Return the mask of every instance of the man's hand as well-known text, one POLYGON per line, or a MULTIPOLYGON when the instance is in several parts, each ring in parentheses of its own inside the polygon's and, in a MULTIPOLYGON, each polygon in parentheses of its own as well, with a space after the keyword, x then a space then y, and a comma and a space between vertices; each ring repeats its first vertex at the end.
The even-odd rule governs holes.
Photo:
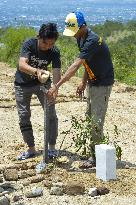
POLYGON ((52 96, 48 95, 49 91, 46 95, 48 100, 48 104, 51 104, 49 105, 54 104, 55 104, 56 97, 55 99, 54 96, 52 96))
POLYGON ((86 87, 86 83, 81 82, 77 88, 76 93, 76 95, 82 99, 82 98, 84 95, 84 91, 86 87))
POLYGON ((45 83, 49 77, 50 75, 49 71, 44 70, 40 69, 37 69, 37 77, 38 79, 41 83, 45 83))
POLYGON ((53 97, 55 100, 58 94, 58 89, 56 85, 54 84, 48 91, 47 95, 49 99, 53 97))

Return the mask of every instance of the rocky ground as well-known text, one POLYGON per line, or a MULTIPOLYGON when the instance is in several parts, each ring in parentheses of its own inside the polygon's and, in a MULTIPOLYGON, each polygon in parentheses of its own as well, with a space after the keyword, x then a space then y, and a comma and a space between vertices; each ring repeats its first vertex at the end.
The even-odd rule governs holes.
MULTIPOLYGON (((19 205, 67 205, 88 204, 105 205, 136 205, 136 120, 136 88, 127 86, 116 82, 113 88, 106 117, 105 126, 105 133, 109 132, 110 138, 110 142, 116 141, 121 147, 123 152, 121 162, 117 162, 117 180, 108 182, 103 182, 95 177, 95 168, 81 169, 78 167, 80 162, 78 153, 75 153, 75 148, 72 144, 72 135, 68 135, 63 144, 61 154, 62 158, 58 161, 51 163, 49 168, 42 175, 36 174, 35 167, 42 159, 41 149, 43 151, 43 112, 35 96, 33 96, 31 109, 32 111, 32 122, 35 135, 36 145, 39 155, 33 159, 22 162, 18 162, 16 159, 17 155, 26 148, 22 140, 18 124, 18 118, 16 109, 13 84, 14 78, 14 69, 9 68, 5 63, 0 63, 0 205, 6 205, 10 204, 19 205), (89 189, 95 187, 105 187, 109 192, 108 194, 104 195, 99 194, 97 197, 91 197, 88 193, 89 189), (114 125, 117 125, 120 134, 115 138, 114 129, 114 125)), ((79 83, 79 78, 72 78, 72 80, 67 83, 61 88, 58 99, 57 98, 56 108, 59 120, 59 134, 57 144, 57 148, 59 149, 64 138, 62 132, 69 128, 72 116, 83 117, 86 107, 86 101, 81 101, 75 97, 75 86, 79 83)))

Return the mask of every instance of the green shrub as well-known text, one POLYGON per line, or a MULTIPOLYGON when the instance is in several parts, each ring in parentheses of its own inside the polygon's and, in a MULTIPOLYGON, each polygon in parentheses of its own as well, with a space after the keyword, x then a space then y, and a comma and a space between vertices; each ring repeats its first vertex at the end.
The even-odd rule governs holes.
POLYGON ((113 61, 115 69, 115 76, 118 81, 123 82, 130 85, 136 85, 136 33, 132 32, 132 34, 120 40, 113 44, 114 43, 109 44, 110 49, 112 56, 113 61))
POLYGON ((23 26, 16 28, 10 27, 5 30, 0 37, 0 42, 4 44, 4 47, 1 47, 0 50, 1 54, 0 59, 0 61, 3 61, 8 63, 12 66, 15 66, 17 63, 18 58, 21 45, 22 45, 22 43, 25 39, 36 35, 36 31, 32 28, 29 28, 23 26))
MULTIPOLYGON (((93 31, 97 32, 101 36, 105 38, 109 46, 111 53, 115 70, 115 77, 118 81, 126 83, 130 85, 136 85, 136 28, 136 21, 131 21, 126 24, 123 24, 119 22, 106 21, 103 25, 96 25, 91 27, 93 31)), ((0 61, 8 62, 12 67, 16 67, 18 60, 20 48, 23 41, 30 37, 36 36, 36 32, 33 28, 29 28, 24 26, 21 26, 17 28, 10 27, 5 29, 0 28, 0 61)), ((71 37, 67 37, 60 35, 56 45, 60 48, 61 53, 62 69, 64 73, 71 64, 78 56, 79 52, 77 44, 75 39, 71 37)), ((77 72, 77 76, 80 77, 83 75, 84 69, 82 66, 77 72)))
MULTIPOLYGON (((76 152, 79 152, 80 150, 81 155, 85 157, 89 157, 93 155, 94 157, 95 155, 95 150, 94 150, 91 148, 98 144, 108 144, 110 143, 109 139, 109 135, 108 132, 106 136, 103 136, 103 138, 96 141, 96 140, 94 141, 92 136, 94 132, 99 135, 100 135, 100 130, 98 124, 94 119, 89 117, 90 116, 86 116, 85 119, 79 118, 81 119, 77 119, 77 117, 72 116, 71 122, 71 126, 69 130, 65 131, 64 131, 60 134, 64 134, 65 137, 63 138, 65 139, 67 135, 72 134, 74 143, 75 144, 76 152)), ((122 149, 121 148, 117 143, 118 142, 114 141, 111 143, 115 146, 116 152, 116 156, 118 160, 121 160, 122 153, 122 149)), ((119 138, 119 133, 116 125, 115 124, 114 129, 115 136, 119 138)))
POLYGON ((121 31, 125 29, 125 25, 124 24, 120 22, 116 22, 107 20, 104 24, 100 25, 96 25, 92 26, 91 27, 92 30, 102 37, 106 38, 111 35, 114 31, 121 31))
POLYGON ((62 67, 65 72, 66 70, 71 63, 75 60, 79 53, 78 46, 77 48, 76 40, 74 38, 68 37, 67 37, 60 35, 59 40, 58 38, 57 45, 58 47, 61 51, 61 55, 62 67))

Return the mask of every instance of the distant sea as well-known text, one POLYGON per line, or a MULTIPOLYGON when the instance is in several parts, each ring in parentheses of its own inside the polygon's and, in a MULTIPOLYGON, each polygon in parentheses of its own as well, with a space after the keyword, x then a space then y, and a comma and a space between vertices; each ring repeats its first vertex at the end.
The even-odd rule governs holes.
POLYGON ((126 22, 130 20, 136 20, 136 0, 130 1, 132 0, 118 1, 114 0, 112 1, 84 0, 0 0, 0 27, 14 26, 18 26, 22 24, 28 26, 33 26, 31 27, 39 28, 42 23, 47 22, 56 22, 60 30, 64 27, 64 22, 66 15, 70 12, 74 11, 79 10, 83 12, 87 22, 92 25, 96 24, 103 23, 107 20, 126 22))

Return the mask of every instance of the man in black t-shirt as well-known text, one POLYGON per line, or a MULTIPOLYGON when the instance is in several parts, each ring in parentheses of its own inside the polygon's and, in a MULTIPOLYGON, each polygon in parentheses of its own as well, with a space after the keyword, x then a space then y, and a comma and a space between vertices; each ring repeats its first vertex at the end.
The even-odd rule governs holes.
MULTIPOLYGON (((31 114, 30 105, 31 99, 33 94, 38 95, 37 96, 43 108, 44 106, 44 93, 40 88, 42 84, 43 80, 42 75, 47 73, 49 63, 52 64, 53 72, 53 83, 57 83, 60 79, 60 67, 61 69, 60 53, 55 44, 58 37, 58 33, 57 29, 56 24, 52 23, 43 24, 40 29, 37 37, 26 40, 23 44, 20 55, 19 62, 15 76, 15 92, 17 107, 19 118, 19 122, 20 128, 24 141, 28 146, 28 150, 20 155, 18 158, 19 160, 23 160, 34 156, 36 152, 33 132, 32 125, 30 120, 31 114)), ((51 103, 49 107, 49 154, 55 155, 55 148, 56 140, 58 133, 58 120, 56 114, 55 108, 55 104, 51 103)), ((45 85, 49 89, 51 85, 51 81, 50 76, 45 85)))
POLYGON ((98 129, 93 130, 92 136, 94 145, 93 144, 91 148, 92 154, 92 163, 96 163, 95 162, 94 144, 99 144, 103 135, 103 128, 105 116, 107 110, 108 102, 111 91, 112 86, 114 82, 114 73, 113 66, 108 47, 103 39, 89 29, 86 24, 84 17, 82 13, 77 11, 72 13, 68 14, 65 21, 66 26, 63 35, 69 36, 73 36, 77 39, 77 43, 80 51, 79 57, 75 61, 68 69, 60 81, 56 84, 49 90, 48 95, 51 96, 54 94, 57 95, 59 87, 68 80, 74 75, 81 65, 84 65, 85 71, 81 82, 77 89, 77 95, 82 96, 87 84, 87 112, 88 116, 94 119, 98 129))

